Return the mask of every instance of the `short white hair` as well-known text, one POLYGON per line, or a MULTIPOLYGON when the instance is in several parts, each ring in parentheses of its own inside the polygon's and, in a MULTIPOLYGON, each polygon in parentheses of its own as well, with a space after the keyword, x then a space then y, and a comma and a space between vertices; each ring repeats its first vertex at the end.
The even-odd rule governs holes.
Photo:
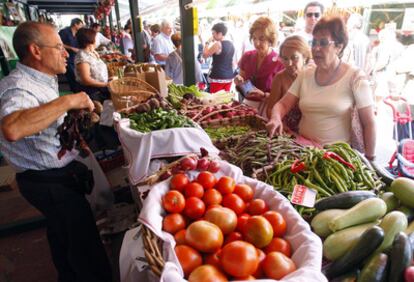
POLYGON ((172 27, 172 23, 169 21, 165 19, 163 21, 162 19, 161 26, 159 27, 163 28, 167 26, 168 26, 172 27))

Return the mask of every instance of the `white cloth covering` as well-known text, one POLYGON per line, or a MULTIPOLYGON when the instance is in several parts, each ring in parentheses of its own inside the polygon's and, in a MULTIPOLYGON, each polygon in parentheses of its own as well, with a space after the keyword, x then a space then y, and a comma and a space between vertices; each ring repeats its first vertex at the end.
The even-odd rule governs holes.
MULTIPOLYGON (((321 272, 322 254, 322 243, 319 237, 310 230, 310 226, 305 222, 292 206, 287 199, 277 192, 270 186, 262 182, 243 176, 241 169, 220 160, 221 170, 215 174, 217 178, 226 175, 233 177, 237 183, 246 183, 255 189, 254 197, 263 199, 268 204, 270 209, 280 212, 287 222, 287 232, 285 237, 291 244, 293 252, 292 259, 295 263, 297 267, 296 271, 286 276, 280 281, 289 282, 323 282, 327 280, 321 272)), ((169 186, 170 178, 153 186, 146 200, 139 216, 139 221, 148 227, 159 237, 164 241, 163 250, 167 264, 159 281, 168 282, 175 282, 184 281, 182 269, 174 252, 175 242, 172 235, 162 231, 162 220, 164 215, 164 211, 160 203, 163 195, 169 190, 169 186)), ((122 260, 121 271, 121 282, 123 277, 130 277, 134 270, 131 266, 133 262, 124 259, 126 252, 121 250, 120 260, 122 260)), ((191 179, 195 178, 198 172, 193 171, 189 174, 191 179)), ((137 258, 136 254, 131 255, 131 250, 128 250, 130 258, 137 258)), ((276 281, 267 279, 259 281, 276 281)), ((123 244, 127 245, 126 238, 123 244)), ((142 247, 139 251, 143 253, 142 247)), ((141 281, 136 279, 132 281, 141 281)))
POLYGON ((218 155, 219 151, 212 143, 211 140, 202 128, 176 128, 153 131, 149 133, 141 133, 130 128, 130 123, 129 119, 121 119, 119 112, 114 114, 115 127, 125 155, 128 165, 128 174, 131 185, 136 185, 148 175, 148 171, 151 159, 181 156, 187 155, 193 153, 199 154, 201 147, 205 148, 211 155, 218 155))

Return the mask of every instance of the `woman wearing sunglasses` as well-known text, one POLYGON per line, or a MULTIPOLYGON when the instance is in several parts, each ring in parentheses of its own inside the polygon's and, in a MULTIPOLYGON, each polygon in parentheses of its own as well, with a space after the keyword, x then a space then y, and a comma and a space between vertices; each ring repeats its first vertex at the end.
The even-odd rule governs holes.
POLYGON ((258 109, 260 115, 264 110, 264 104, 263 102, 270 92, 273 76, 284 68, 279 56, 272 48, 276 44, 278 34, 274 23, 269 17, 259 17, 252 25, 249 31, 250 37, 255 49, 244 53, 239 63, 240 70, 239 74, 235 77, 234 81, 236 85, 240 90, 246 86, 246 84, 250 84, 252 89, 239 92, 245 92, 246 96, 245 103, 258 109))
POLYGON ((317 23, 313 31, 312 53, 316 68, 307 68, 300 73, 289 89, 287 94, 272 108, 270 121, 267 126, 270 135, 283 132, 283 117, 297 104, 302 114, 299 126, 299 134, 306 138, 322 145, 339 141, 351 143, 352 131, 352 114, 355 107, 359 116, 361 127, 361 138, 364 145, 365 155, 370 159, 374 159, 376 137, 374 112, 373 107, 374 103, 368 80, 361 71, 341 61, 342 53, 348 42, 348 38, 343 21, 338 17, 329 19, 323 18, 317 23))
MULTIPOLYGON (((285 68, 285 69, 277 74, 273 79, 271 91, 266 103, 266 114, 269 119, 270 117, 273 106, 285 95, 296 78, 298 74, 308 63, 311 57, 311 51, 307 42, 300 36, 290 36, 280 45, 280 56, 285 68)), ((294 132, 298 132, 298 127, 301 114, 297 105, 283 118, 284 125, 294 132)))

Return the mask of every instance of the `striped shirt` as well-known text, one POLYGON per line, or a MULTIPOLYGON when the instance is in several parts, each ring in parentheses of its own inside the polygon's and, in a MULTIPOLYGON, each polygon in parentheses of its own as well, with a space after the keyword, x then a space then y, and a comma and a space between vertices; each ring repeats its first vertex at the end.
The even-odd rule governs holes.
MULTIPOLYGON (((0 129, 0 150, 6 160, 16 171, 21 172, 29 169, 34 170, 46 170, 46 169, 63 167, 73 160, 77 153, 74 151, 66 153, 60 160, 56 157, 60 146, 58 138, 56 137, 57 127, 63 122, 64 114, 59 119, 54 122, 47 128, 33 135, 25 137, 15 142, 9 142, 5 139, 0 129)), ((16 69, 0 81, 0 121, 4 117, 18 110, 33 108, 49 102, 59 97, 58 92, 58 85, 56 76, 51 76, 19 63, 17 63, 16 69)))

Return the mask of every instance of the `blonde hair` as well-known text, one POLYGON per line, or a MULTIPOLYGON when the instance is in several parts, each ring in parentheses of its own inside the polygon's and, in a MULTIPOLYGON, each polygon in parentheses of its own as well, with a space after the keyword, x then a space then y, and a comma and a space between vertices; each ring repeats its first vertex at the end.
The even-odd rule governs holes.
POLYGON ((276 29, 275 23, 268 17, 263 16, 256 19, 250 28, 249 32, 250 36, 250 40, 252 40, 253 34, 258 31, 263 32, 266 39, 273 47, 277 43, 278 33, 276 29))
POLYGON ((286 48, 290 48, 296 50, 304 56, 306 64, 308 62, 311 57, 311 52, 310 48, 308 44, 303 38, 303 37, 295 35, 296 36, 291 36, 287 37, 281 45, 280 48, 280 54, 282 54, 283 49, 286 48))

